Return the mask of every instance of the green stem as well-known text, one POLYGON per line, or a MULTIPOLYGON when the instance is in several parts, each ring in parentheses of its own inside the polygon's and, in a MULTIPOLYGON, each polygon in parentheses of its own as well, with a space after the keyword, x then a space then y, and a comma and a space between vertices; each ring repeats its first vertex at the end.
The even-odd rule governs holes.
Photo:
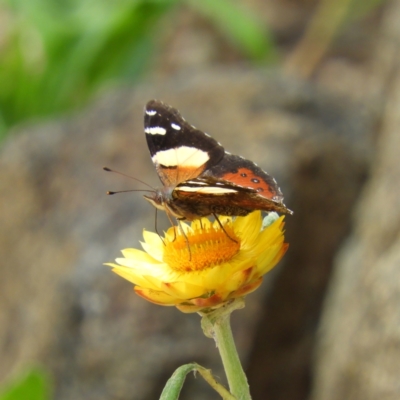
POLYGON ((219 350, 228 382, 231 394, 235 396, 239 400, 251 400, 248 382, 240 361, 234 341, 230 324, 230 315, 233 310, 238 308, 242 308, 245 304, 238 301, 223 310, 218 310, 208 315, 204 315, 203 320, 203 329, 206 335, 213 337, 219 350))

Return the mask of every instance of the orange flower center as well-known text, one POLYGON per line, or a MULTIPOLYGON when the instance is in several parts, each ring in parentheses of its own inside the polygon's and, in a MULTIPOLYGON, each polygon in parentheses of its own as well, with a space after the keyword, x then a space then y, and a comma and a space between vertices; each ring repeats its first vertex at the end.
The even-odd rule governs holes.
POLYGON ((180 232, 177 234, 175 240, 167 241, 164 250, 163 261, 169 265, 174 270, 183 272, 200 271, 223 263, 228 261, 240 251, 240 238, 235 234, 231 221, 224 225, 224 231, 219 227, 196 228, 192 225, 193 231, 187 232, 186 237, 180 232))

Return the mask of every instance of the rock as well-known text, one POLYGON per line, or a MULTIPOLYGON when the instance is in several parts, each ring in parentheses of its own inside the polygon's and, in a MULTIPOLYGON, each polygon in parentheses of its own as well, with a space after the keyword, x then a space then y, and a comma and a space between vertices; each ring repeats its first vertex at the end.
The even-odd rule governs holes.
POLYGON ((396 400, 400 398, 399 362, 400 358, 400 188, 400 169, 399 160, 400 138, 398 130, 400 123, 400 90, 399 47, 400 31, 398 21, 400 14, 400 1, 393 1, 386 10, 383 18, 381 34, 377 41, 376 60, 380 65, 382 83, 380 87, 385 96, 385 104, 377 146, 377 152, 370 179, 358 204, 353 231, 340 252, 335 263, 335 271, 326 302, 315 366, 315 383, 312 400, 371 400, 375 399, 396 400), (388 71, 392 80, 387 81, 388 71))

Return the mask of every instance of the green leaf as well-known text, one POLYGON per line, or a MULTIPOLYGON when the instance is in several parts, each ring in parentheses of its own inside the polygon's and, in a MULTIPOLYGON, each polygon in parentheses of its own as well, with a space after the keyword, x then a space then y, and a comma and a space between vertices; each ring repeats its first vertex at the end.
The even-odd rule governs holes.
POLYGON ((186 378, 187 374, 193 371, 198 372, 207 383, 220 395, 223 400, 235 400, 235 398, 224 386, 217 382, 215 378, 212 374, 211 370, 208 370, 196 363, 190 363, 182 366, 178 368, 167 382, 161 395, 160 400, 177 400, 186 378))
POLYGON ((160 397, 160 400, 175 400, 179 398, 179 395, 185 381, 187 374, 197 369, 197 364, 187 364, 180 367, 175 371, 171 377, 167 382, 160 397))
POLYGON ((28 371, 21 375, 4 387, 0 389, 0 400, 50 400, 50 385, 48 375, 43 370, 36 368, 28 371))
POLYGON ((7 11, 10 15, 11 27, 6 33, 0 61, 0 136, 8 128, 22 120, 33 117, 50 115, 80 106, 108 83, 136 82, 148 64, 153 53, 155 39, 164 25, 160 21, 177 5, 178 0, 116 0, 112 2, 99 2, 95 0, 65 0, 61 2, 52 0, 7 0, 7 11))

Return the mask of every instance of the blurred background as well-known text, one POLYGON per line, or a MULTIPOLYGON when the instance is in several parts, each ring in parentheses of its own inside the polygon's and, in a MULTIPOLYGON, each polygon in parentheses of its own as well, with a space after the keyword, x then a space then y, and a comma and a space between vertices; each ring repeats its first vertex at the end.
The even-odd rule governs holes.
MULTIPOLYGON (((286 237, 291 246, 283 261, 265 278, 261 288, 246 298, 246 310, 233 313, 234 336, 245 367, 254 400, 400 399, 400 135, 400 0, 82 0, 0 0, 0 223, 0 399, 88 399, 149 400, 158 398, 167 379, 180 364, 196 361, 225 381, 215 344, 201 333, 199 315, 183 315, 175 309, 151 305, 134 295, 131 285, 110 272, 102 263, 113 261, 123 248, 139 246, 143 228, 154 229, 154 209, 137 193, 106 197, 106 190, 142 189, 136 182, 101 171, 107 165, 157 186, 158 179, 148 153, 143 131, 143 106, 153 97, 177 107, 186 119, 221 142, 227 150, 253 160, 275 176, 294 215, 286 217, 286 237)), ((195 400, 219 398, 198 378, 188 377, 180 398, 195 400)), ((160 229, 168 227, 168 221, 160 217, 160 229)))

